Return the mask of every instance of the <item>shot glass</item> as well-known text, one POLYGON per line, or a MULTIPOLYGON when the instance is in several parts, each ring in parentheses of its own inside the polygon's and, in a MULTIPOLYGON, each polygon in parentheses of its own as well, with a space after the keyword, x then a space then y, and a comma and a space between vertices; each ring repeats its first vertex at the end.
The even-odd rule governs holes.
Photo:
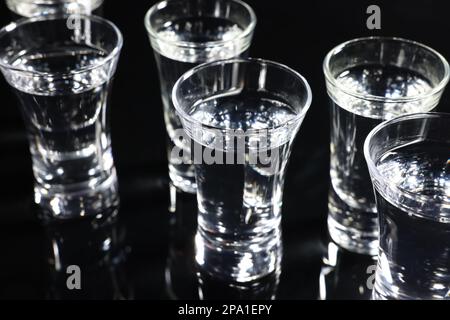
POLYGON ((6 3, 9 9, 18 16, 29 17, 40 15, 71 14, 87 14, 98 13, 97 11, 101 6, 104 0, 6 0, 6 3))
POLYGON ((284 179, 292 143, 311 104, 311 90, 306 80, 295 71, 278 63, 255 59, 230 59, 201 65, 183 75, 173 87, 173 101, 186 133, 184 144, 191 144, 197 184, 198 212, 198 229, 196 237, 196 262, 204 272, 233 281, 241 283, 257 280, 278 270, 281 257, 281 237, 280 224, 284 179))
POLYGON ((188 145, 177 145, 185 150, 185 159, 180 163, 176 155, 172 155, 173 147, 181 140, 175 135, 182 127, 171 100, 171 92, 176 81, 186 72, 195 66, 204 63, 224 59, 246 56, 251 43, 256 22, 256 17, 252 9, 246 4, 239 0, 173 0, 156 3, 148 12, 145 18, 145 23, 154 52, 156 62, 158 67, 164 113, 164 118, 168 135, 168 149, 169 175, 173 184, 184 192, 195 193, 196 189, 195 176, 188 145))
POLYGON ((80 22, 79 29, 67 28, 68 16, 38 16, 12 23, 0 30, 0 70, 18 98, 28 134, 35 181, 35 202, 40 205, 48 218, 56 218, 67 219, 94 214, 116 204, 118 200, 116 174, 111 147, 109 113, 108 103, 111 80, 115 72, 122 45, 122 36, 117 27, 107 20, 93 16, 79 16, 80 22))
POLYGON ((364 141, 371 130, 380 123, 400 115, 431 111, 436 107, 449 80, 449 66, 446 60, 436 51, 422 44, 408 40, 396 38, 371 37, 352 40, 336 47, 325 57, 324 68, 327 89, 331 102, 331 159, 330 174, 333 188, 330 194, 328 225, 329 232, 333 240, 343 248, 357 253, 376 255, 378 248, 378 222, 370 178, 363 152, 364 141))
POLYGON ((364 150, 374 187, 380 223, 380 250, 373 299, 450 299, 450 114, 429 113, 403 116, 377 126, 367 138, 364 150))

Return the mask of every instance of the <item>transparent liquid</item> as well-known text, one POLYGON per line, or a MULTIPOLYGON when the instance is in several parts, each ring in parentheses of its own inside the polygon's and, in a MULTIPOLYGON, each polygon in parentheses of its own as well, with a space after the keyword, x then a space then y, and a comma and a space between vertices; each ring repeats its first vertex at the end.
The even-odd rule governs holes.
MULTIPOLYGON (((277 154, 272 163, 250 162, 248 154, 253 151, 246 149, 245 162, 230 164, 195 164, 198 189, 199 221, 199 233, 197 237, 197 262, 204 268, 212 273, 226 275, 240 282, 250 281, 273 272, 277 267, 280 260, 281 244, 280 227, 284 174, 290 148, 288 143, 271 139, 267 151, 271 156, 277 154)), ((290 106, 272 97, 264 97, 255 93, 245 93, 243 94, 213 98, 195 105, 190 113, 193 118, 223 129, 241 129, 245 131, 251 129, 269 129, 297 116, 290 106)), ((223 148, 223 159, 238 159, 237 149, 223 148)), ((209 147, 202 145, 202 152, 213 152, 209 147)))
MULTIPOLYGON (((214 47, 198 52, 192 52, 184 48, 162 43, 158 43, 159 50, 155 50, 155 57, 159 71, 165 122, 169 138, 168 150, 169 162, 169 172, 172 182, 178 187, 184 191, 195 193, 196 189, 195 176, 190 154, 190 145, 182 144, 177 137, 182 130, 182 126, 173 106, 171 96, 174 84, 184 73, 201 63, 234 57, 243 54, 244 48, 232 43, 223 47, 214 47), (171 152, 175 145, 184 150, 183 164, 179 164, 178 159, 172 159, 171 152)), ((220 18, 197 17, 176 20, 165 24, 164 28, 158 31, 158 35, 167 41, 200 43, 232 39, 243 30, 237 25, 228 20, 220 18)))
MULTIPOLYGON (((436 210, 435 217, 425 217, 420 214, 422 208, 415 207, 414 203, 400 195, 396 198, 388 198, 377 192, 378 209, 380 214, 380 257, 377 274, 375 290, 375 297, 382 299, 450 299, 450 223, 439 218, 440 211, 436 210)), ((403 190, 412 192, 418 196, 426 196, 432 198, 434 202, 439 202, 450 198, 450 144, 429 141, 413 144, 393 150, 384 155, 377 164, 377 168, 384 177, 403 190)))
MULTIPOLYGON (((49 75, 33 78, 20 74, 11 80, 21 104, 21 109, 26 123, 33 162, 33 169, 36 181, 36 193, 37 201, 47 203, 56 210, 56 214, 68 214, 71 212, 57 212, 65 207, 61 198, 83 194, 88 190, 92 190, 104 183, 112 183, 115 173, 110 141, 109 122, 106 106, 108 95, 109 78, 108 71, 100 67, 77 75, 61 79, 49 75)), ((10 63, 17 68, 55 74, 65 73, 88 66, 95 65, 106 55, 103 51, 89 47, 68 47, 63 50, 30 51, 13 58, 10 63)))
MULTIPOLYGON (((351 244, 344 244, 344 248, 359 246, 358 242, 364 241, 363 247, 368 248, 367 252, 362 248, 354 250, 361 253, 374 253, 377 246, 373 243, 377 240, 378 224, 375 203, 371 181, 363 152, 364 142, 370 131, 383 121, 390 119, 403 114, 418 112, 428 112, 433 108, 417 102, 407 103, 391 103, 383 105, 382 110, 370 101, 352 98, 346 95, 337 95, 336 100, 331 102, 331 169, 330 173, 333 187, 336 197, 334 204, 330 206, 330 217, 329 224, 333 225, 332 229, 341 229, 332 238, 342 245, 337 238, 345 239, 349 237, 337 235, 348 232, 353 234, 345 242, 355 242, 351 244)), ((350 90, 363 94, 367 94, 388 97, 392 99, 411 96, 426 92, 432 89, 432 83, 417 73, 396 67, 366 65, 345 70, 336 80, 350 90)))

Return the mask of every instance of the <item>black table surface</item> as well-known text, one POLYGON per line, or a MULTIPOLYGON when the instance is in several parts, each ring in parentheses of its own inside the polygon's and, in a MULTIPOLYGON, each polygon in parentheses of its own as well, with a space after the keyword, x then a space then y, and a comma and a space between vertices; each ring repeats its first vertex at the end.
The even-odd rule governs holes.
MULTIPOLYGON (((0 299, 250 299, 319 299, 366 299, 371 295, 367 285, 370 280, 370 267, 374 262, 372 258, 338 250, 335 267, 325 264, 328 248, 335 249, 328 239, 326 223, 329 182, 329 109, 322 71, 322 60, 330 49, 341 42, 357 37, 373 35, 397 36, 416 40, 434 48, 450 58, 450 43, 445 36, 450 27, 445 1, 286 1, 248 1, 256 11, 258 22, 250 56, 278 61, 296 69, 307 78, 313 89, 314 101, 295 143, 286 180, 283 213, 283 233, 284 255, 279 279, 269 278, 247 286, 240 286, 211 278, 198 272, 193 261, 192 237, 195 231, 196 201, 192 195, 177 194, 177 213, 169 213, 169 185, 165 147, 165 134, 156 65, 143 23, 145 11, 156 1, 120 1, 106 0, 101 11, 103 16, 115 22, 124 34, 125 43, 117 72, 111 101, 114 157, 119 176, 121 204, 116 220, 99 222, 82 221, 43 226, 37 218, 38 210, 33 204, 33 180, 26 136, 15 98, 4 79, 0 79, 1 112, 0 121, 0 299), (378 4, 382 11, 382 30, 368 30, 366 26, 366 9, 371 4, 378 4), (68 265, 79 265, 82 271, 82 290, 68 291, 66 284, 68 265)), ((14 19, 2 0, 0 7, 0 24, 5 25, 14 19)), ((439 111, 450 112, 449 96, 445 93, 439 111)))

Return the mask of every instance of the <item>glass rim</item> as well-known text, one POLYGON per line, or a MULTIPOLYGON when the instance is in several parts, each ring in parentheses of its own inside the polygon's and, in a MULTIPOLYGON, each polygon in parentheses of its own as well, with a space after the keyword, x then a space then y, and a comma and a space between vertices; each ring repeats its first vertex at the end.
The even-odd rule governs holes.
MULTIPOLYGON (((87 72, 104 66, 119 55, 123 46, 123 36, 119 28, 112 22, 104 18, 94 15, 77 14, 78 18, 87 19, 98 22, 111 28, 117 36, 117 40, 112 51, 105 57, 99 60, 97 64, 81 67, 75 70, 71 70, 67 72, 58 73, 58 77, 71 76, 87 72)), ((68 14, 55 14, 53 15, 49 15, 35 16, 27 18, 26 17, 12 22, 0 29, 0 39, 9 34, 13 31, 25 25, 32 24, 38 22, 60 20, 68 19, 72 15, 68 14)), ((0 58, 0 67, 8 70, 39 76, 56 76, 53 73, 33 70, 28 70, 18 67, 13 66, 8 63, 6 63, 0 58)))
MULTIPOLYGON (((450 125, 450 113, 434 112, 429 112, 427 113, 416 113, 404 115, 395 118, 388 121, 383 122, 377 126, 370 132, 365 141, 364 146, 364 153, 367 164, 372 180, 376 180, 382 183, 382 185, 386 186, 392 190, 397 191, 401 194, 405 195, 413 199, 419 199, 425 201, 429 200, 431 198, 429 196, 419 195, 416 193, 406 190, 387 180, 379 171, 370 153, 370 148, 372 140, 378 133, 387 127, 409 120, 416 119, 430 119, 443 118, 447 119, 450 125)), ((450 207, 450 199, 443 198, 443 204, 450 207)))
POLYGON ((323 63, 323 70, 326 81, 344 93, 358 99, 369 101, 390 103, 407 102, 412 102, 425 99, 437 94, 445 88, 450 79, 450 65, 443 55, 434 49, 419 42, 399 37, 371 36, 367 37, 356 38, 342 43, 333 48, 326 56, 323 63), (427 92, 407 97, 391 98, 377 95, 360 93, 350 89, 338 82, 332 74, 330 70, 330 63, 333 56, 341 51, 346 47, 355 43, 365 41, 392 41, 401 43, 405 43, 409 45, 419 47, 434 54, 442 64, 444 68, 444 75, 442 80, 433 88, 427 92))
MULTIPOLYGON (((310 86, 306 79, 298 72, 291 68, 283 64, 269 60, 257 58, 233 58, 229 59, 219 60, 202 64, 191 69, 181 76, 175 84, 172 91, 172 98, 173 104, 177 112, 182 119, 201 127, 218 130, 222 132, 234 132, 234 130, 206 124, 194 118, 184 110, 178 100, 177 95, 178 89, 183 82, 196 73, 202 70, 219 65, 239 63, 251 63, 269 66, 279 69, 294 76, 299 80, 305 89, 307 98, 301 110, 293 119, 287 120, 277 125, 263 130, 272 131, 279 129, 279 128, 291 125, 300 121, 305 117, 312 103, 312 91, 310 86)), ((256 134, 262 131, 260 129, 246 129, 246 135, 256 134)))
POLYGON ((164 9, 168 4, 171 0, 163 0, 153 5, 147 12, 145 16, 145 26, 150 36, 160 41, 172 46, 178 47, 191 48, 202 48, 220 46, 228 43, 237 41, 241 39, 244 39, 250 35, 255 29, 257 21, 256 15, 252 7, 243 1, 239 0, 226 0, 229 2, 233 2, 241 6, 249 13, 251 21, 249 25, 241 32, 231 39, 200 42, 184 41, 169 40, 166 38, 159 36, 155 29, 153 27, 150 22, 150 17, 159 10, 164 9))
MULTIPOLYGON (((25 2, 27 2, 31 4, 53 4, 64 3, 68 3, 76 1, 76 0, 35 0, 25 0, 25 2)), ((104 1, 105 0, 90 0, 96 5, 104 1)), ((6 0, 9 2, 18 2, 21 0, 6 0)))

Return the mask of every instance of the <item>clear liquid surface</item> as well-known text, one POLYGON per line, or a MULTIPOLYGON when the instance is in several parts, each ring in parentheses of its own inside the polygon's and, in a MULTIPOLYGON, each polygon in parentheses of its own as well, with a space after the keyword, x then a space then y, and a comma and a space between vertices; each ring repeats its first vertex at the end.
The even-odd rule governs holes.
POLYGON ((183 18, 168 22, 158 31, 158 35, 168 41, 177 42, 181 41, 186 42, 201 43, 215 41, 224 41, 231 40, 242 33, 242 28, 229 20, 216 17, 190 17, 188 18, 183 18))
MULTIPOLYGON (((343 72, 337 77, 336 81, 350 91, 365 95, 369 95, 393 99, 417 96, 429 92, 432 88, 431 82, 419 73, 406 69, 393 66, 369 65, 364 65, 351 68, 343 72)), ((353 103, 351 107, 344 104, 344 107, 350 107, 352 112, 373 118, 388 119, 396 115, 400 115, 406 112, 409 105, 394 104, 377 113, 372 109, 368 103, 362 102, 358 104, 353 103)), ((412 108, 411 112, 416 111, 412 108)))
POLYGON ((375 297, 383 299, 450 299, 450 222, 441 219, 440 215, 444 207, 444 201, 450 201, 450 144, 436 143, 430 141, 416 143, 393 150, 385 154, 376 165, 381 175, 403 190, 414 193, 418 196, 428 197, 430 202, 436 203, 435 212, 426 211, 432 216, 422 216, 423 207, 418 207, 417 203, 400 194, 387 196, 377 192, 378 210, 380 214, 380 245, 381 251, 376 282, 376 288, 375 297))

